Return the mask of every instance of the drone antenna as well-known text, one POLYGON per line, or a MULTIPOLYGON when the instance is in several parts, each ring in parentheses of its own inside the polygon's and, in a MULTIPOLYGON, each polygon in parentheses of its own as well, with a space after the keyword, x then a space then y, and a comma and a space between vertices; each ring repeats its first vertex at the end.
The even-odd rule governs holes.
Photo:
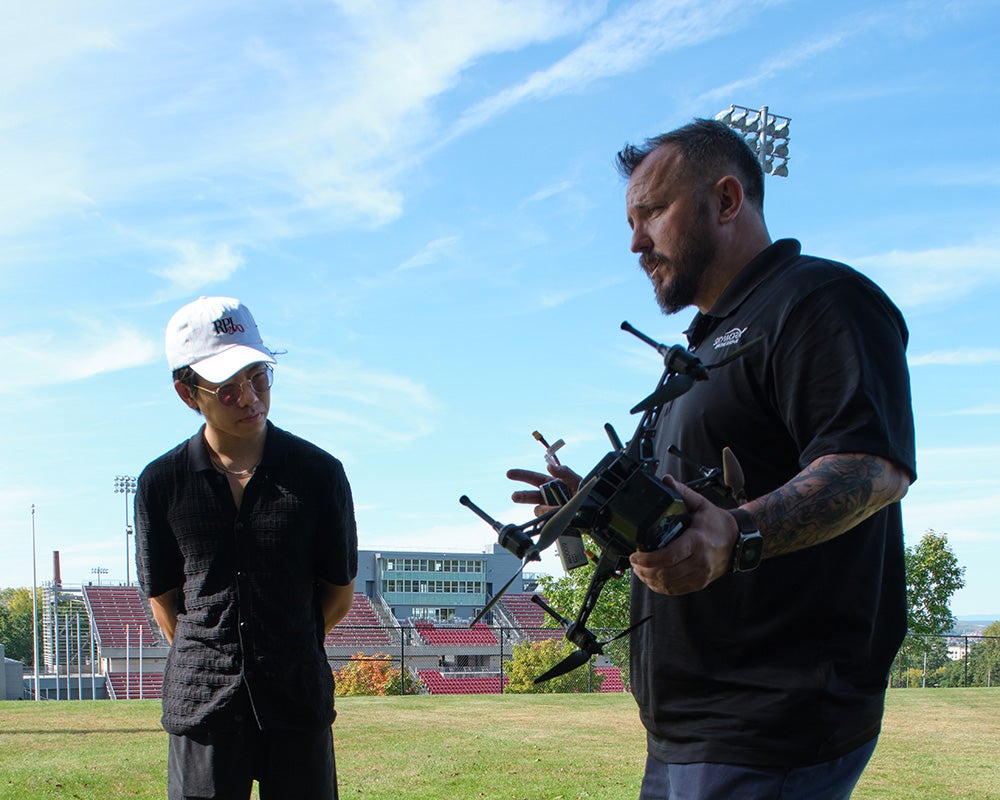
POLYGON ((621 324, 621 328, 631 333, 656 349, 659 354, 664 357, 664 361, 667 373, 681 375, 689 375, 698 380, 704 380, 708 378, 708 372, 701 359, 680 345, 667 346, 657 342, 636 329, 626 321, 621 324))
POLYGON ((628 321, 621 322, 621 329, 627 331, 655 349, 664 357, 668 355, 670 347, 657 342, 632 326, 628 321))
POLYGON ((458 499, 461 504, 469 508, 477 515, 486 522, 498 533, 504 528, 503 524, 493 518, 471 501, 467 495, 463 495, 458 499))

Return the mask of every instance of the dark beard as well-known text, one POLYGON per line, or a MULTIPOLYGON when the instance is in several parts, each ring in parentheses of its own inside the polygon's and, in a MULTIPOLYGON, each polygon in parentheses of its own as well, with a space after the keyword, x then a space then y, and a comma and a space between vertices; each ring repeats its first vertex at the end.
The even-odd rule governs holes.
POLYGON ((701 274, 694 275, 684 272, 678 272, 670 281, 654 286, 656 299, 663 313, 667 315, 672 315, 692 305, 701 283, 701 274))
MULTIPOLYGON (((659 264, 665 264, 673 268, 673 275, 667 283, 654 284, 656 299, 664 314, 672 315, 693 304, 702 284, 705 269, 715 258, 717 249, 716 242, 709 234, 702 215, 694 229, 686 234, 676 247, 677 254, 672 260, 658 250, 643 254, 639 260, 640 265, 652 281, 652 273, 659 264)), ((704 210, 707 214, 707 205, 704 210)))

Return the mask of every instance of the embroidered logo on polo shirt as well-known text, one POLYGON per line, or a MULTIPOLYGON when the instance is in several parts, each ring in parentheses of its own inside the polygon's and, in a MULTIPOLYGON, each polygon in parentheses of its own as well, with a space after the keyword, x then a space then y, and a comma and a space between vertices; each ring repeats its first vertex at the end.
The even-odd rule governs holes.
POLYGON ((717 337, 713 342, 713 349, 719 349, 730 346, 739 344, 740 341, 747 328, 733 328, 717 337))

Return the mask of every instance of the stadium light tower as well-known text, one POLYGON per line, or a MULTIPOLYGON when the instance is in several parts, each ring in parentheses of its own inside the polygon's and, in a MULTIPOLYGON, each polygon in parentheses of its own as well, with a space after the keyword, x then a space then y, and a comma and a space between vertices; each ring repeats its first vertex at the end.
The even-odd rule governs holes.
POLYGON ((136 489, 136 484, 137 478, 133 476, 123 475, 115 476, 114 483, 114 492, 124 494, 125 504, 125 538, 126 560, 126 585, 130 585, 130 565, 129 536, 133 533, 129 521, 129 494, 135 495, 136 489))
POLYGON ((790 118, 769 113, 768 107, 764 106, 757 110, 732 104, 729 109, 719 112, 715 118, 741 134, 756 155, 764 173, 780 177, 788 177, 788 151, 790 118))

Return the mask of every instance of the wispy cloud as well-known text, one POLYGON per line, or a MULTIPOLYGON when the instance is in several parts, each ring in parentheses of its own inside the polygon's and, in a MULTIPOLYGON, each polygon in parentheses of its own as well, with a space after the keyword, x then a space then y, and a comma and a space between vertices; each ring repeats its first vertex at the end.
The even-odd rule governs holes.
POLYGON ((171 242, 170 249, 177 255, 172 263, 157 274, 169 281, 170 286, 166 293, 170 298, 179 294, 188 294, 196 292, 206 286, 227 280, 243 265, 244 259, 233 245, 225 243, 208 246, 189 241, 171 242))
POLYGON ((463 73, 484 57, 553 39, 588 26, 602 11, 603 3, 531 0, 464 2, 307 3, 295 9, 263 8, 251 16, 230 13, 237 4, 179 4, 156 12, 99 0, 83 11, 74 3, 45 3, 41 11, 22 6, 6 15, 0 39, 0 165, 8 190, 0 190, 0 231, 15 232, 75 213, 90 203, 126 227, 136 196, 157 196, 166 211, 181 192, 191 211, 183 220, 166 213, 146 215, 146 235, 175 235, 196 223, 195 213, 241 225, 245 242, 261 235, 260 217, 284 218, 289 230, 381 225, 400 216, 404 205, 398 179, 437 136, 436 103, 458 83, 463 73), (287 14, 309 16, 309 26, 290 25, 287 14))
POLYGON ((946 412, 941 416, 993 416, 1000 415, 1000 404, 987 404, 958 410, 953 412, 946 412))
POLYGON ((295 414, 305 424, 318 422, 337 428, 349 448, 354 440, 370 445, 374 443, 395 446, 409 443, 433 432, 440 405, 425 384, 408 376, 396 374, 347 361, 333 360, 320 354, 299 354, 310 359, 310 368, 306 371, 283 363, 281 370, 282 385, 288 383, 290 400, 282 400, 282 408, 295 414))
POLYGON ((398 266, 397 271, 402 272, 435 263, 446 257, 452 256, 456 251, 457 245, 461 240, 462 236, 449 236, 438 238, 429 242, 416 253, 398 266))
POLYGON ((677 0, 668 4, 658 0, 642 0, 627 6, 597 26, 584 42, 556 63, 533 74, 519 84, 512 86, 473 106, 464 113, 449 136, 454 137, 476 128, 521 103, 581 90, 596 80, 632 71, 665 51, 677 50, 712 39, 738 28, 760 7, 770 3, 729 0, 708 4, 695 0, 677 0))
POLYGON ((73 323, 74 333, 69 337, 63 332, 46 331, 0 337, 0 351, 5 352, 5 363, 9 371, 7 379, 0 384, 0 393, 7 393, 90 378, 103 373, 121 370, 154 362, 160 357, 160 343, 151 339, 142 331, 128 325, 113 325, 96 320, 73 323))
POLYGON ((943 350, 933 351, 909 358, 908 362, 911 367, 918 366, 959 366, 980 365, 1000 362, 1000 349, 978 348, 970 348, 958 350, 943 350))
POLYGON ((853 258, 853 263, 861 270, 875 277, 894 300, 903 307, 931 305, 946 305, 987 287, 994 287, 1000 284, 1000 245, 984 243, 910 251, 897 250, 853 258))
MULTIPOLYGON (((948 17, 962 12, 958 3, 944 4, 922 0, 908 0, 888 8, 869 9, 846 17, 831 29, 823 31, 812 37, 793 42, 762 61, 741 77, 702 93, 694 104, 699 107, 716 102, 728 104, 741 93, 767 84, 780 76, 799 69, 829 53, 851 47, 856 47, 859 39, 874 32, 881 37, 880 46, 884 46, 886 39, 902 38, 911 41, 932 37, 948 17)), ((867 83, 863 86, 853 86, 848 90, 853 94, 879 92, 880 88, 867 83)))

